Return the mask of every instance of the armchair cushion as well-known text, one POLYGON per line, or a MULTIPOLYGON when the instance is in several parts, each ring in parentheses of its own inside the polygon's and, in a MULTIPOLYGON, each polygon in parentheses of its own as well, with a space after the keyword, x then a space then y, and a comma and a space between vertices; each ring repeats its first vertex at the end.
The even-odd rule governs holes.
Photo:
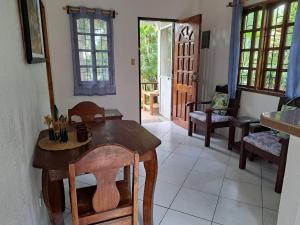
POLYGON ((273 131, 263 131, 265 132, 251 133, 247 136, 243 138, 244 141, 257 147, 265 151, 277 156, 281 156, 280 155, 282 144, 279 142, 281 138, 277 136, 277 134, 273 131))
MULTIPOLYGON (((231 120, 233 118, 230 116, 224 116, 214 113, 212 113, 212 123, 219 122, 226 122, 231 120)), ((202 122, 206 122, 206 113, 201 111, 194 111, 189 114, 190 116, 191 117, 198 120, 202 122)))
MULTIPOLYGON (((229 102, 229 98, 228 94, 222 93, 217 92, 213 98, 211 105, 212 110, 213 109, 221 109, 228 108, 229 102)), ((226 111, 216 110, 214 112, 214 113, 220 115, 224 116, 226 115, 226 111)))

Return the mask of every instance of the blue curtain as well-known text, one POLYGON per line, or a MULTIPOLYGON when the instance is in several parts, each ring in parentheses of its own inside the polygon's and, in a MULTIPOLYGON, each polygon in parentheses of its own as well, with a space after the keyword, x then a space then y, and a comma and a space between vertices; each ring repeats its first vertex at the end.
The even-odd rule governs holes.
POLYGON ((299 32, 300 34, 300 0, 299 0, 299 4, 294 28, 293 38, 291 47, 290 51, 289 62, 288 70, 287 83, 286 96, 290 98, 300 97, 300 37, 299 32))
POLYGON ((235 95, 237 86, 238 72, 239 65, 240 45, 240 36, 242 17, 243 8, 239 0, 234 0, 233 3, 232 21, 231 32, 230 50, 229 61, 229 65, 228 84, 229 94, 230 98, 235 98, 235 95))

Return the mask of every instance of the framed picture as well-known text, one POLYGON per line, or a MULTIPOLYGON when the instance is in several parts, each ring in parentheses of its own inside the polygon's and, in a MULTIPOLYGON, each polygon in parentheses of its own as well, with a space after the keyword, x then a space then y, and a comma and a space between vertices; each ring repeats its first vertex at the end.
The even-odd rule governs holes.
POLYGON ((20 4, 20 9, 22 16, 22 21, 24 37, 25 47, 27 60, 29 64, 43 62, 45 61, 44 43, 43 38, 43 33, 41 17, 40 6, 40 0, 19 0, 20 4))

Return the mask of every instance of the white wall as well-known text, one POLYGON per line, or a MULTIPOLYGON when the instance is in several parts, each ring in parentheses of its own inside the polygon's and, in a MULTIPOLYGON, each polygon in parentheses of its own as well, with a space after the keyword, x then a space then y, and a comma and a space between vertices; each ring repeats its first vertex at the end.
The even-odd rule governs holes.
POLYGON ((0 224, 7 225, 44 225, 48 224, 48 217, 44 207, 39 208, 39 201, 41 190, 41 172, 32 167, 32 157, 38 134, 42 127, 42 116, 49 112, 49 104, 47 88, 45 64, 28 65, 25 61, 17 1, 16 0, 10 1, 1 1, 0 14, 0 25, 1 29, 0 42, 0 122, 1 126, 0 133, 0 167, 1 171, 0 180, 0 216, 1 220, 0 224))
POLYGON ((56 102, 59 107, 67 112, 67 109, 84 100, 91 100, 102 106, 109 108, 117 108, 124 114, 126 119, 139 120, 139 111, 138 107, 139 103, 138 52, 138 17, 174 18, 174 19, 187 17, 198 13, 198 0, 163 0, 101 0, 103 1, 87 0, 83 1, 79 0, 45 0, 46 9, 48 16, 48 22, 50 49, 51 53, 54 88, 56 102), (73 97, 73 77, 69 22, 68 15, 61 8, 67 5, 77 6, 82 5, 90 7, 109 9, 115 9, 119 14, 114 21, 114 30, 115 38, 114 38, 116 85, 117 95, 113 96, 77 97, 73 97), (130 65, 130 58, 135 58, 136 62, 135 66, 130 65))
MULTIPOLYGON (((226 84, 228 81, 228 71, 230 38, 231 26, 231 20, 232 8, 227 8, 228 1, 212 0, 200 0, 200 13, 203 14, 203 25, 202 23, 203 30, 211 30, 211 45, 209 49, 202 51, 201 55, 203 81, 204 86, 205 86, 202 97, 204 99, 209 99, 213 95, 214 87, 218 84, 226 84)), ((272 111, 276 111, 279 99, 276 97, 243 91, 241 101, 240 115, 259 117, 262 112, 272 111)), ((250 0, 251 4, 258 2, 258 0, 250 0)))

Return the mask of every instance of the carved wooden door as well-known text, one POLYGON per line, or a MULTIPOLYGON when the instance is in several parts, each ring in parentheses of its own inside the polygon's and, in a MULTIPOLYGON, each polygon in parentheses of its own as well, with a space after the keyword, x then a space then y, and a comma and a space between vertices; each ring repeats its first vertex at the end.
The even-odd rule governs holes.
POLYGON ((186 107, 186 104, 191 101, 197 101, 198 90, 200 50, 201 19, 201 15, 197 15, 183 20, 178 21, 175 26, 175 46, 174 59, 173 82, 173 108, 172 113, 173 121, 177 124, 187 129, 188 123, 188 107, 186 107))

